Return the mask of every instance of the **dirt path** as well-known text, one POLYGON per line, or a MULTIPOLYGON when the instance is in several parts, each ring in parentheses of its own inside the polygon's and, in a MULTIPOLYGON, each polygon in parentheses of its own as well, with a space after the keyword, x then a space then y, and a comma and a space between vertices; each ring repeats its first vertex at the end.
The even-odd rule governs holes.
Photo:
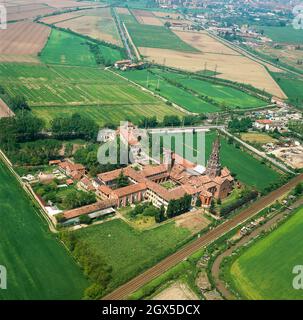
MULTIPOLYGON (((267 231, 279 221, 282 219, 287 209, 281 213, 280 213, 275 216, 265 224, 252 231, 249 235, 245 236, 235 245, 218 256, 213 264, 211 272, 214 279, 216 287, 226 299, 231 300, 236 299, 233 293, 229 291, 224 282, 219 278, 220 272, 220 266, 224 258, 230 256, 233 251, 247 243, 251 240, 257 236, 263 231, 267 231)), ((297 208, 303 204, 303 199, 301 199, 291 206, 293 209, 297 208)))
POLYGON ((269 206, 282 196, 294 188, 299 182, 303 181, 303 174, 300 174, 281 187, 255 202, 248 208, 244 210, 236 216, 225 222, 182 248, 178 251, 163 260, 151 268, 131 280, 103 298, 105 300, 119 300, 126 299, 129 295, 174 266, 187 258, 200 249, 208 245, 247 220, 252 217, 265 208, 269 206))

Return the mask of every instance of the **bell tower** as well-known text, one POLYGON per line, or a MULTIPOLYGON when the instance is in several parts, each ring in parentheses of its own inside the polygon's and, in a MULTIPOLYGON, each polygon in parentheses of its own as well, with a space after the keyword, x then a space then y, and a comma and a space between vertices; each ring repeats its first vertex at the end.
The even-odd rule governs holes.
POLYGON ((208 161, 206 169, 205 174, 211 178, 214 178, 221 175, 220 153, 220 142, 219 135, 214 142, 213 145, 213 147, 211 155, 208 161))

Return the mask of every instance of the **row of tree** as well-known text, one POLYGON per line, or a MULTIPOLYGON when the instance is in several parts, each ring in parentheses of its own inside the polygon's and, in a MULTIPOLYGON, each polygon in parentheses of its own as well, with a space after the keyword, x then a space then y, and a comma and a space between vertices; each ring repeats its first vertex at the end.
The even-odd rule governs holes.
POLYGON ((168 218, 171 218, 177 216, 186 212, 188 212, 191 207, 192 196, 186 194, 185 196, 179 199, 174 199, 169 202, 166 214, 168 218))
POLYGON ((176 115, 165 115, 162 122, 158 121, 157 117, 155 116, 142 118, 137 125, 141 128, 154 128, 159 127, 184 126, 193 126, 198 124, 207 119, 207 117, 203 114, 201 114, 196 116, 194 115, 186 115, 181 118, 176 115))
POLYGON ((75 233, 66 231, 60 233, 60 237, 70 251, 74 257, 79 263, 83 271, 84 275, 90 279, 92 283, 85 291, 83 299, 97 299, 101 297, 104 293, 108 286, 112 278, 112 268, 107 262, 104 257, 100 255, 94 250, 90 249, 89 245, 83 240, 77 237, 75 233))

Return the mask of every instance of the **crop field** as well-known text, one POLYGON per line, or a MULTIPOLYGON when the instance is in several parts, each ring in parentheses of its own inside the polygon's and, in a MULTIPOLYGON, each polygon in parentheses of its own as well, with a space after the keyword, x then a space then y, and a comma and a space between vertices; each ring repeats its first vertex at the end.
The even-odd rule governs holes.
POLYGON ((264 238, 258 241, 248 249, 231 265, 230 274, 232 280, 233 286, 244 298, 257 300, 261 299, 280 300, 286 299, 287 300, 294 299, 303 300, 302 291, 294 289, 292 284, 295 276, 292 272, 295 265, 302 265, 303 256, 302 245, 303 211, 302 207, 288 220, 271 233, 264 238))
POLYGON ((249 95, 239 90, 230 87, 201 80, 194 77, 176 73, 175 72, 161 71, 160 70, 156 72, 161 76, 163 76, 177 82, 201 95, 207 96, 213 99, 217 102, 226 105, 231 108, 245 109, 261 107, 267 104, 263 101, 255 97, 249 95))
MULTIPOLYGON (((194 113, 217 112, 221 110, 217 107, 196 97, 180 88, 170 84, 163 79, 159 78, 156 76, 150 74, 148 81, 148 89, 164 97, 170 101, 177 104, 187 110, 194 113)), ((142 71, 135 71, 123 72, 122 75, 135 82, 143 86, 147 87, 147 71, 146 70, 142 71)))
POLYGON ((299 79, 290 75, 278 73, 272 73, 273 77, 275 78, 277 82, 283 90, 287 95, 290 102, 291 103, 301 109, 303 109, 303 81, 301 78, 299 79))
MULTIPOLYGON (((53 29, 50 38, 42 52, 41 59, 44 63, 51 64, 71 65, 78 66, 96 66, 96 60, 93 53, 90 51, 89 44, 90 42, 80 36, 74 35, 67 32, 56 30, 53 29)), ((116 49, 100 44, 98 46, 103 57, 104 61, 112 63, 123 58, 123 53, 116 49)))
POLYGON ((22 3, 14 5, 8 6, 7 10, 8 16, 8 21, 16 21, 26 19, 31 19, 37 16, 49 14, 54 12, 57 10, 54 8, 50 7, 41 1, 41 3, 30 3, 28 4, 22 3))
POLYGON ((53 118, 57 115, 67 114, 71 112, 78 112, 96 120, 100 124, 107 122, 112 122, 117 123, 121 120, 130 119, 137 123, 144 116, 156 115, 161 120, 164 115, 173 114, 182 115, 182 112, 178 111, 172 107, 166 105, 155 97, 146 93, 119 77, 107 71, 95 68, 81 67, 48 66, 42 65, 38 66, 32 65, 10 64, 2 64, 0 67, 0 82, 8 95, 13 96, 22 93, 32 108, 33 112, 41 116, 47 121, 53 118))
POLYGON ((171 253, 176 249, 179 244, 190 236, 190 231, 184 228, 176 227, 174 223, 169 223, 151 230, 141 231, 135 230, 123 221, 119 220, 114 220, 103 224, 94 226, 74 232, 75 234, 86 242, 88 246, 101 255, 105 257, 106 261, 111 265, 113 269, 110 287, 112 289, 125 282, 139 273, 151 266, 171 253))
POLYGON ((44 63, 51 64, 71 65, 86 66, 96 66, 96 62, 94 56, 90 51, 85 39, 69 33, 60 31, 53 29, 49 40, 46 45, 41 54, 41 59, 44 63))
POLYGON ((296 44, 302 44, 303 42, 303 35, 302 30, 299 30, 295 29, 291 26, 283 27, 267 26, 258 27, 258 28, 264 30, 264 34, 270 38, 275 42, 281 43, 296 44))
POLYGON ((217 105, 215 105, 208 101, 203 100, 191 93, 166 81, 165 78, 167 78, 183 85, 196 93, 209 97, 222 106, 222 111, 225 106, 235 109, 255 108, 264 106, 266 102, 251 96, 241 91, 228 87, 189 77, 180 73, 165 71, 158 69, 151 69, 156 74, 152 74, 146 70, 128 71, 120 73, 121 75, 145 87, 148 85, 148 89, 179 105, 188 111, 197 113, 210 112, 208 113, 221 111, 221 108, 217 105))
POLYGON ((61 27, 59 28, 69 29, 80 34, 86 35, 94 39, 100 40, 117 45, 122 46, 122 43, 118 31, 117 27, 113 18, 111 14, 110 8, 102 8, 98 9, 80 11, 81 15, 78 13, 73 13, 70 19, 56 23, 56 26, 61 27))
POLYGON ((1 161, 0 164, 0 222, 1 226, 0 241, 0 258, 1 264, 7 268, 8 276, 8 290, 0 290, 0 300, 17 299, 23 300, 30 299, 81 299, 85 288, 89 286, 80 269, 66 250, 48 230, 44 219, 40 216, 15 179, 1 161))
POLYGON ((182 52, 169 48, 149 47, 139 46, 140 53, 149 60, 161 65, 165 64, 167 66, 187 71, 196 72, 206 69, 218 73, 218 77, 232 81, 251 85, 261 90, 264 90, 274 95, 283 98, 287 97, 265 68, 264 66, 246 57, 241 55, 218 41, 212 38, 203 32, 184 32, 179 31, 174 33, 182 40, 192 47, 199 51, 195 53, 187 52, 182 52))
POLYGON ((137 47, 144 47, 159 48, 168 49, 186 52, 198 52, 198 50, 189 45, 183 41, 169 29, 163 26, 147 25, 138 23, 132 15, 127 15, 123 14, 119 16, 125 24, 131 36, 134 43, 137 47))
POLYGON ((42 50, 46 43, 51 30, 46 26, 39 24, 31 22, 20 22, 18 23, 10 24, 7 30, 0 30, 0 62, 10 61, 13 62, 34 62, 39 63, 39 60, 37 56, 40 51, 42 50))
POLYGON ((164 23, 154 15, 151 11, 141 10, 132 10, 132 12, 135 16, 138 22, 141 24, 153 25, 158 26, 163 26, 164 23))
MULTIPOLYGON (((232 173, 236 174, 236 178, 243 183, 260 191, 262 191, 272 183, 277 182, 281 176, 278 172, 263 164, 248 153, 237 148, 233 144, 229 144, 225 138, 221 138, 221 161, 222 165, 227 167, 232 173)), ((216 133, 212 131, 206 133, 205 140, 205 153, 203 148, 197 152, 202 152, 205 156, 206 163, 211 153, 213 141, 216 137, 216 133)), ((196 144, 197 136, 194 136, 194 145, 184 144, 182 156, 187 155, 188 160, 193 160, 190 158, 194 152, 196 152, 197 148, 196 144)), ((174 144, 172 143, 171 149, 174 149, 174 144)), ((175 151, 179 153, 179 150, 175 151)))
POLYGON ((264 144, 276 142, 277 140, 273 138, 269 135, 265 133, 257 133, 249 132, 247 133, 242 133, 241 135, 241 139, 247 142, 252 143, 264 144))
POLYGON ((183 116, 184 114, 172 107, 160 103, 156 104, 120 105, 88 106, 81 106, 79 107, 75 106, 53 107, 37 107, 33 108, 33 112, 39 117, 43 118, 47 122, 58 116, 68 116, 74 113, 79 113, 95 121, 101 126, 110 123, 118 125, 121 121, 128 120, 136 124, 145 117, 156 116, 159 121, 162 121, 165 115, 174 115, 183 116))

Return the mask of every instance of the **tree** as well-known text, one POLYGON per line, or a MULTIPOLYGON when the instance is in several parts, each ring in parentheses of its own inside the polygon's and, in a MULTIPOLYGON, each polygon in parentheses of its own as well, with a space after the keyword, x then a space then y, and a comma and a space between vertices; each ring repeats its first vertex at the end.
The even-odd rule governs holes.
POLYGON ((16 111, 20 110, 24 111, 25 110, 30 110, 29 106, 24 96, 20 95, 18 95, 9 98, 9 104, 12 109, 12 110, 16 112, 16 111))
POLYGON ((165 207, 163 205, 159 208, 161 209, 159 210, 157 215, 155 216, 155 220, 157 223, 161 223, 161 222, 165 221, 166 217, 165 216, 165 207))
POLYGON ((211 201, 211 202, 209 210, 211 213, 215 213, 215 202, 213 198, 211 201))
POLYGON ((165 126, 179 126, 181 125, 181 121, 179 117, 175 115, 166 115, 165 117, 164 115, 163 124, 165 126))
POLYGON ((117 184, 117 188, 120 188, 125 187, 129 185, 129 181, 128 178, 124 175, 123 171, 121 171, 118 177, 116 182, 117 184))
POLYGON ((297 184, 294 191, 294 195, 298 196, 302 194, 303 192, 303 185, 302 183, 298 183, 300 184, 297 184))
POLYGON ((87 215, 81 215, 79 218, 80 223, 83 224, 89 225, 92 221, 92 219, 87 215))
POLYGON ((202 206, 202 202, 200 197, 199 196, 196 202, 196 206, 198 207, 201 207, 202 206))

